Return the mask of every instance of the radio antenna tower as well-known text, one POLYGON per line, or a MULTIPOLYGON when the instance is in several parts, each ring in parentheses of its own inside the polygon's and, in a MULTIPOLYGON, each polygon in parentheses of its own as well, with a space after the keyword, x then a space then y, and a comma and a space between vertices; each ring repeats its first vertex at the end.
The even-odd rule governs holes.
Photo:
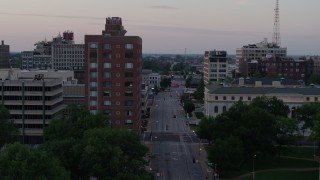
POLYGON ((279 0, 276 0, 276 8, 273 10, 275 10, 274 23, 273 41, 273 43, 277 45, 278 46, 280 46, 281 42, 280 33, 280 24, 279 9, 279 0))

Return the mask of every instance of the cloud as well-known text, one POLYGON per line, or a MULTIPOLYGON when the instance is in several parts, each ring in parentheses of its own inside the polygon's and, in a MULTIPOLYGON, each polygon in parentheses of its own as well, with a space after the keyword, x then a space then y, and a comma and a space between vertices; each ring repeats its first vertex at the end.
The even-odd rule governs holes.
POLYGON ((247 5, 249 2, 249 0, 238 0, 237 4, 242 5, 247 5))
POLYGON ((178 8, 170 6, 163 5, 159 5, 157 6, 151 6, 148 8, 158 9, 171 10, 177 10, 178 8))

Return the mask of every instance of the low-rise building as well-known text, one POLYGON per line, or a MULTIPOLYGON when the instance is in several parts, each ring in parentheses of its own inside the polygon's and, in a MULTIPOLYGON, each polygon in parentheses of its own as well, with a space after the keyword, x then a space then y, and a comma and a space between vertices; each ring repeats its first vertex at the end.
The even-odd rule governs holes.
POLYGON ((19 128, 20 132, 21 142, 28 144, 38 144, 43 142, 43 128, 47 126, 51 121, 55 117, 64 109, 62 91, 62 78, 52 78, 48 79, 43 77, 43 75, 39 74, 30 79, 28 78, 19 79, 21 78, 14 79, 16 78, 7 79, 9 78, 7 77, 0 81, 0 100, 1 104, 5 106, 10 112, 10 116, 14 123, 19 128))
MULTIPOLYGON (((274 97, 281 100, 288 105, 291 111, 304 104, 312 102, 318 102, 320 99, 320 88, 314 88, 308 87, 300 88, 278 87, 276 83, 274 87, 244 87, 246 86, 238 87, 228 87, 216 85, 210 85, 206 87, 205 92, 204 112, 206 116, 212 116, 214 117, 228 110, 234 103, 238 101, 242 101, 246 103, 250 103, 253 99, 259 96, 274 97)), ((291 113, 288 115, 291 116, 291 113)))

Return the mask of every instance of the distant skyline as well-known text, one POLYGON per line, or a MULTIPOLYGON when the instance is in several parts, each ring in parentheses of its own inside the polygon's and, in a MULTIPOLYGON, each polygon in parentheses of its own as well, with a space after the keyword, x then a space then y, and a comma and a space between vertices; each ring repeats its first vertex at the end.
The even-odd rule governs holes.
MULTIPOLYGON (((140 36, 143 40, 143 53, 161 53, 184 54, 186 48, 188 54, 202 54, 207 50, 225 50, 230 54, 235 54, 236 50, 244 45, 257 43, 266 38, 271 42, 273 31, 275 0, 173 0, 83 0, 71 1, 57 0, 53 1, 45 0, 1 0, 0 13, 0 40, 4 40, 5 44, 10 45, 10 52, 16 52, 34 50, 34 43, 45 39, 49 40, 66 30, 72 30, 75 34, 75 43, 84 43, 84 34, 100 34, 104 28, 106 17, 121 17, 125 28, 129 32, 125 35, 140 36)), ((281 47, 288 47, 288 55, 320 55, 320 23, 317 19, 320 15, 320 0, 279 0, 280 16, 281 47)))

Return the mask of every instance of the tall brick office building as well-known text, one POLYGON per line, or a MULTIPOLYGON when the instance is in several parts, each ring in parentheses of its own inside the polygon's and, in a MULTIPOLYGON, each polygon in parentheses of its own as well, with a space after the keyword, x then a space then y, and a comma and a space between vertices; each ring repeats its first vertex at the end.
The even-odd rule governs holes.
POLYGON ((112 126, 116 128, 126 128, 131 129, 140 134, 141 124, 141 99, 140 95, 141 91, 142 50, 142 39, 137 36, 125 36, 126 31, 122 25, 122 21, 120 17, 113 17, 111 18, 106 18, 105 30, 103 30, 101 35, 85 35, 85 63, 84 67, 85 71, 85 98, 86 104, 91 112, 94 113, 101 112, 109 116, 109 120, 112 126))

